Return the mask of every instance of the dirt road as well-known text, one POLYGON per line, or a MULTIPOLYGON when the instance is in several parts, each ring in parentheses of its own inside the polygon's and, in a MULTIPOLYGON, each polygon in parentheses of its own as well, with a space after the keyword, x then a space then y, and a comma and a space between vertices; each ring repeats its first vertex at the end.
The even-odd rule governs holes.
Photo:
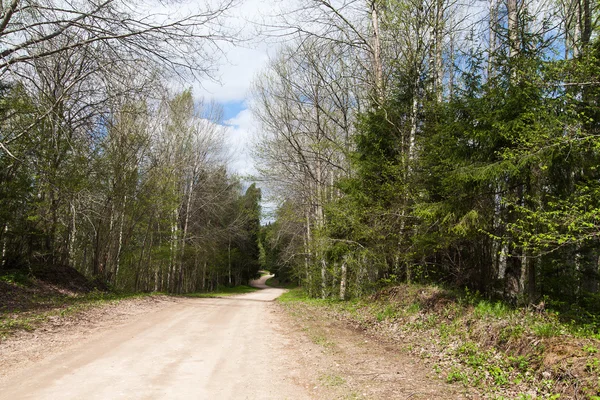
POLYGON ((311 397, 303 386, 298 383, 296 363, 285 349, 289 339, 273 313, 271 301, 283 293, 281 289, 268 288, 257 292, 228 298, 200 299, 187 299, 136 318, 117 328, 95 334, 79 345, 72 346, 5 378, 0 384, 0 399, 248 399, 306 399, 311 397))

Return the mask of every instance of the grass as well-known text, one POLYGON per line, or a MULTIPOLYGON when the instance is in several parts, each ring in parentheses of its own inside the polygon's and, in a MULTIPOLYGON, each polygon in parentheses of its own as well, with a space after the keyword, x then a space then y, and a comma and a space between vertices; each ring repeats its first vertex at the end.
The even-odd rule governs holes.
POLYGON ((231 296, 236 295, 250 293, 260 290, 260 289, 245 285, 239 285, 241 286, 229 287, 223 286, 219 286, 216 291, 212 292, 193 293, 185 294, 184 297, 206 298, 210 298, 231 296))
POLYGON ((280 283, 279 279, 277 277, 273 277, 266 280, 265 284, 268 286, 276 288, 293 289, 298 287, 298 286, 295 282, 280 283))
POLYGON ((29 331, 33 331, 42 324, 52 318, 57 317, 65 318, 94 307, 129 299, 151 296, 157 294, 141 293, 121 293, 92 291, 92 292, 75 296, 63 296, 45 297, 39 301, 44 304, 42 309, 35 309, 27 311, 14 311, 0 310, 0 339, 4 340, 11 335, 20 330, 29 331))
POLYGON ((344 379, 338 375, 332 374, 324 374, 319 377, 319 381, 326 386, 332 387, 344 385, 346 383, 344 379))
POLYGON ((485 300, 481 300, 476 303, 474 310, 474 315, 479 318, 493 317, 494 318, 504 318, 508 316, 512 311, 510 307, 504 303, 500 302, 490 302, 485 300))
MULTIPOLYGON (((125 293, 110 289, 105 283, 98 286, 94 281, 90 281, 74 269, 66 267, 54 267, 37 270, 20 270, 0 271, 0 341, 19 331, 33 331, 41 325, 51 319, 66 318, 93 307, 124 300, 155 295, 165 293, 125 293), (100 286, 101 290, 89 290, 100 286)), ((253 292, 259 289, 248 286, 226 287, 222 286, 212 293, 193 293, 186 296, 193 297, 218 297, 235 295, 253 292)))
MULTIPOLYGON (((25 311, 19 311, 0 309, 0 341, 19 331, 33 331, 45 322, 55 317, 66 318, 94 307, 130 299, 160 295, 165 295, 165 293, 128 293, 93 291, 88 293, 76 295, 70 295, 56 294, 51 296, 47 295, 38 297, 33 297, 29 299, 35 303, 35 307, 25 311)), ((254 292, 259 289, 243 285, 234 287, 219 287, 217 291, 208 293, 197 293, 185 294, 186 297, 208 298, 230 296, 254 292)), ((17 286, 30 284, 19 277, 3 276, 1 281, 17 286)))

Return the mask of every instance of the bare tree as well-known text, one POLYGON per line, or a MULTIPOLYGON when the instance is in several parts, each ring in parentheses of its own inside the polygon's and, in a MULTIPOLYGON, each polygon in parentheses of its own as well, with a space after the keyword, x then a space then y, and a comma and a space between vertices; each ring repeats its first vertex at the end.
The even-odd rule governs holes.
POLYGON ((262 164, 263 176, 284 192, 300 200, 304 222, 305 268, 318 264, 320 272, 321 292, 325 296, 329 271, 323 252, 326 239, 320 233, 325 225, 324 206, 337 196, 334 184, 341 176, 348 176, 347 154, 351 147, 355 106, 355 94, 352 90, 353 74, 350 66, 338 52, 340 48, 329 42, 310 37, 299 42, 297 47, 288 47, 271 65, 270 69, 256 82, 254 111, 261 123, 265 134, 259 145, 258 154, 262 164))

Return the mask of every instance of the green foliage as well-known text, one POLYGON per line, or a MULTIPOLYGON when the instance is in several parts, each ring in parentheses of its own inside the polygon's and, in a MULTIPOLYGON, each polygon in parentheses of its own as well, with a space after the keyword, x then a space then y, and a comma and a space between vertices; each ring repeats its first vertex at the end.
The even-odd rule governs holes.
POLYGON ((0 274, 0 282, 4 282, 10 284, 20 286, 29 286, 31 282, 30 276, 24 272, 20 270, 14 271, 7 271, 0 274))
POLYGON ((221 156, 222 142, 218 128, 208 121, 215 119, 214 110, 197 102, 189 89, 156 103, 145 93, 123 95, 80 115, 87 106, 65 101, 72 93, 57 98, 51 87, 77 87, 61 81, 59 76, 47 77, 49 88, 40 87, 37 96, 31 95, 20 85, 0 86, 0 117, 0 144, 10 144, 12 156, 0 148, 0 243, 2 250, 0 269, 27 271, 31 269, 71 266, 111 287, 130 291, 207 292, 221 285, 240 285, 253 278, 259 267, 260 189, 251 184, 244 193, 239 179, 228 175, 221 156))
POLYGON ((561 326, 554 322, 543 322, 537 324, 532 327, 533 332, 539 336, 548 338, 562 335, 564 332, 561 326))
POLYGON ((241 285, 239 286, 230 287, 224 286, 217 286, 212 292, 208 293, 189 293, 185 294, 186 297, 205 298, 212 298, 223 297, 241 294, 251 293, 256 291, 260 289, 245 285, 241 285))
POLYGON ((463 371, 459 369, 455 368, 451 369, 447 376, 446 381, 449 383, 459 382, 464 384, 468 384, 468 378, 467 374, 463 371))
POLYGON ((491 302, 483 300, 478 303, 475 307, 474 311, 474 315, 479 318, 491 317, 498 318, 503 318, 511 313, 511 309, 505 303, 501 302, 491 302))

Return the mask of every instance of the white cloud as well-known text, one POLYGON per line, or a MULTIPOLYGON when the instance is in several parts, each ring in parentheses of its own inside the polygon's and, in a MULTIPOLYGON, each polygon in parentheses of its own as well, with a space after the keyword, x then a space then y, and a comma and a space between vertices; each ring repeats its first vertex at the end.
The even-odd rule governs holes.
POLYGON ((251 155, 251 151, 257 131, 257 123, 252 114, 248 109, 244 109, 235 117, 226 121, 225 124, 228 125, 226 141, 231 151, 232 160, 229 166, 231 171, 243 175, 255 175, 257 172, 251 155))
POLYGON ((196 95, 222 103, 238 101, 242 101, 247 97, 249 89, 255 76, 268 62, 269 56, 278 46, 273 41, 261 36, 257 33, 260 25, 272 18, 267 16, 273 12, 273 3, 260 0, 244 0, 227 12, 228 16, 224 21, 229 32, 236 32, 234 35, 238 41, 236 45, 226 42, 219 43, 223 55, 216 55, 219 59, 215 76, 217 81, 208 77, 195 84, 194 91, 196 95))
POLYGON ((256 75, 267 63, 269 58, 267 45, 255 48, 251 48, 228 45, 224 50, 226 55, 221 61, 217 72, 216 81, 207 78, 199 82, 195 85, 194 92, 197 96, 215 100, 221 103, 244 100, 248 95, 249 90, 253 80, 256 75))

